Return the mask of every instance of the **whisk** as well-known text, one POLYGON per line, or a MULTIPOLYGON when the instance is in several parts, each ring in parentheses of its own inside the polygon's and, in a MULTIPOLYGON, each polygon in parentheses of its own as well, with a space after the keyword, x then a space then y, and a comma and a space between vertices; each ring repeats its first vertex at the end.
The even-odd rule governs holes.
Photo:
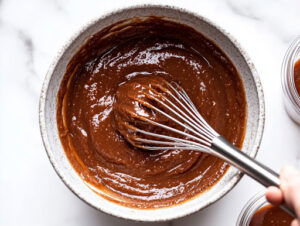
MULTIPOLYGON (((135 147, 147 150, 171 150, 175 149, 201 151, 221 158, 248 175, 266 187, 271 186, 275 186, 279 187, 280 181, 278 174, 266 166, 247 155, 235 147, 209 125, 199 112, 185 91, 176 83, 167 81, 159 76, 154 78, 137 79, 129 84, 124 84, 120 86, 116 96, 115 115, 116 121, 120 132, 125 138, 129 142, 135 147)), ((292 215, 296 216, 294 212, 286 206, 282 205, 283 209, 292 215)))

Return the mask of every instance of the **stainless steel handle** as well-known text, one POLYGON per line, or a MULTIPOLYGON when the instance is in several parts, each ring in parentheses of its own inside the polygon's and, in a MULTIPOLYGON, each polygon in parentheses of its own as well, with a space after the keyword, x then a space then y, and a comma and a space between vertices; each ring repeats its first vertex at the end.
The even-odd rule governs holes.
MULTIPOLYGON (((279 175, 275 172, 266 166, 252 158, 236 148, 222 136, 214 138, 212 143, 211 148, 214 154, 215 155, 223 159, 240 170, 248 175, 266 187, 273 186, 280 187, 280 182, 279 175)), ((296 214, 290 208, 285 205, 281 205, 281 208, 296 218, 296 214)))

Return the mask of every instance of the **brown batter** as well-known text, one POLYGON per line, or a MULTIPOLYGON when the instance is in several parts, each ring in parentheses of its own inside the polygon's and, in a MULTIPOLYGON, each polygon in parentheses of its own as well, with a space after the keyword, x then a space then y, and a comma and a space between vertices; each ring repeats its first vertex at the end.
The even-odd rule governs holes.
POLYGON ((294 78, 296 89, 300 97, 300 60, 299 60, 295 63, 294 70, 294 78))
POLYGON ((211 126, 235 145, 240 148, 243 142, 246 119, 246 101, 243 87, 236 69, 224 54, 218 47, 191 28, 157 17, 146 17, 122 21, 104 29, 89 39, 83 47, 77 52, 69 63, 58 96, 57 121, 61 142, 70 161, 78 173, 84 180, 109 196, 111 200, 127 206, 141 208, 153 208, 170 206, 190 199, 212 187, 224 174, 229 165, 218 158, 193 151, 180 150, 164 151, 145 151, 133 148, 118 131, 113 111, 115 96, 119 86, 139 77, 146 77, 150 79, 156 76, 175 81, 185 90, 199 111, 211 126))
POLYGON ((277 207, 271 205, 267 205, 257 211, 253 216, 250 222, 249 226, 290 226, 293 219, 293 217, 289 215, 289 214, 277 207))
MULTIPOLYGON (((171 106, 166 100, 167 99, 175 104, 181 111, 186 112, 176 101, 171 95, 177 96, 173 89, 171 89, 169 85, 176 86, 179 92, 180 87, 175 82, 170 83, 161 76, 147 75, 149 76, 137 76, 119 85, 115 97, 113 109, 115 120, 117 130, 122 134, 125 139, 135 147, 146 149, 142 146, 149 146, 149 143, 145 143, 137 140, 138 139, 146 139, 162 141, 166 141, 166 139, 154 137, 148 134, 142 133, 138 130, 184 139, 188 139, 187 136, 176 133, 171 130, 160 127, 153 123, 158 123, 183 132, 188 133, 184 127, 169 118, 160 112, 159 111, 166 113, 171 117, 182 122, 180 118, 164 105, 171 106)), ((163 147, 160 145, 154 144, 150 144, 150 148, 156 146, 163 147)), ((168 78, 169 81, 173 78, 168 78)))

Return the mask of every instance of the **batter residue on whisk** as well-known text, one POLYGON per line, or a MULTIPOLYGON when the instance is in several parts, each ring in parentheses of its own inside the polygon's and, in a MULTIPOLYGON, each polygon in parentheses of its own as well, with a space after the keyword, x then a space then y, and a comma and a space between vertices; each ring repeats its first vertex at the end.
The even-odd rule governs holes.
POLYGON ((69 63, 58 95, 57 120, 60 138, 66 153, 71 163, 80 176, 89 184, 100 191, 102 195, 125 206, 140 208, 154 208, 170 206, 190 199, 200 194, 213 186, 225 173, 229 166, 218 158, 205 154, 193 151, 180 150, 158 151, 144 151, 133 148, 117 130, 113 109, 116 93, 120 85, 137 78, 150 79, 156 76, 161 77, 168 81, 176 81, 187 93, 201 114, 216 131, 240 148, 243 142, 246 120, 246 103, 244 90, 239 76, 234 66, 221 50, 213 43, 191 28, 162 18, 150 17, 146 18, 133 18, 107 27, 91 37, 86 43, 73 57, 69 63))

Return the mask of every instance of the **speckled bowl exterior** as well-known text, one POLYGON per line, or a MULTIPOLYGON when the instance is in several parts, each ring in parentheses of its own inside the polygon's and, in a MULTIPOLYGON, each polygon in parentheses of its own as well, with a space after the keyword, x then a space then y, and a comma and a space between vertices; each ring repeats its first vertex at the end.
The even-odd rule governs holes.
POLYGON ((86 25, 72 38, 65 44, 50 67, 45 79, 41 93, 40 100, 39 116, 41 133, 45 148, 49 158, 54 168, 59 176, 69 189, 81 199, 93 207, 104 212, 121 218, 142 221, 165 221, 174 219, 185 216, 200 210, 208 206, 221 198, 234 187, 243 175, 235 168, 231 167, 218 183, 209 190, 194 198, 178 205, 172 206, 167 208, 147 209, 137 209, 125 207, 112 202, 105 199, 93 192, 74 170, 67 158, 64 151, 59 138, 56 120, 56 98, 58 90, 66 69, 66 66, 71 58, 87 39, 96 32, 109 25, 124 19, 140 16, 148 16, 152 15, 166 17, 172 20, 192 27, 212 41, 223 50, 236 67, 240 75, 245 88, 248 107, 248 116, 246 133, 242 151, 248 154, 252 157, 256 156, 261 141, 264 125, 264 117, 265 117, 263 92, 259 77, 251 61, 245 52, 236 41, 224 30, 205 18, 194 13, 188 12, 184 9, 167 6, 153 5, 142 5, 121 9, 107 14, 97 19, 86 25))

